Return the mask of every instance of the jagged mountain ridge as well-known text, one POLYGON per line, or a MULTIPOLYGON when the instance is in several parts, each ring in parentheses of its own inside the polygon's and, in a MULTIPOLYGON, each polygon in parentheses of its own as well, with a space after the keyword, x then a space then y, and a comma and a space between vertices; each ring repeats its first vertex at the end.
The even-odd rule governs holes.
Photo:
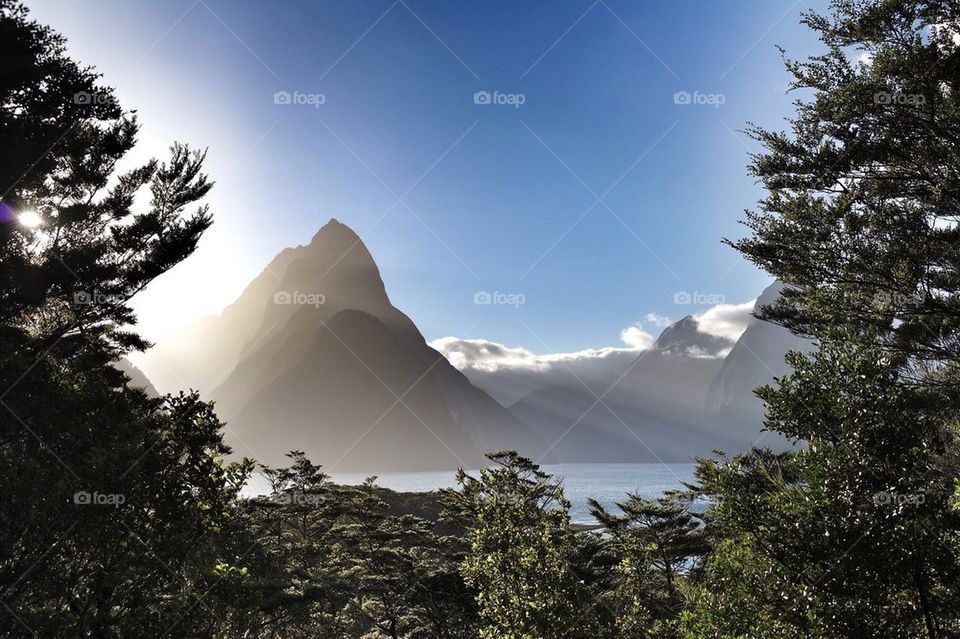
MULTIPOLYGON (((790 350, 808 352, 814 347, 811 341, 792 334, 786 328, 754 318, 724 360, 722 368, 713 379, 707 392, 706 403, 707 418, 719 428, 750 445, 757 443, 776 446, 786 444, 781 437, 770 433, 760 433, 764 409, 763 402, 753 394, 755 389, 789 373, 791 369, 783 359, 790 350)), ((784 286, 779 282, 775 282, 764 290, 757 300, 754 312, 759 311, 761 307, 771 305, 776 301, 784 286)))

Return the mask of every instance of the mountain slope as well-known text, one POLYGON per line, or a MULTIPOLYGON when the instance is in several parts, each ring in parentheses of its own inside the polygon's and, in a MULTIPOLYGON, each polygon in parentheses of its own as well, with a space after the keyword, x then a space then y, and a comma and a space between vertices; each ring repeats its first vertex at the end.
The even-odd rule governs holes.
POLYGON ((360 238, 346 226, 331 219, 306 246, 283 250, 219 318, 206 319, 183 336, 177 346, 158 353, 157 359, 175 359, 206 396, 216 400, 218 414, 228 423, 227 440, 241 453, 272 465, 283 463, 286 451, 301 448, 317 462, 343 470, 371 471, 444 469, 481 464, 484 452, 513 447, 528 455, 538 455, 547 447, 538 436, 485 393, 475 387, 426 342, 411 320, 391 304, 376 265, 360 238))
MULTIPOLYGON (((786 374, 791 370, 783 359, 789 350, 809 351, 813 346, 810 341, 796 336, 782 327, 757 319, 753 319, 725 359, 721 369, 712 381, 708 390, 706 402, 707 420, 720 429, 749 446, 759 441, 764 445, 780 445, 784 443, 783 439, 772 434, 761 433, 764 410, 763 402, 754 395, 754 390, 786 374)), ((776 282, 766 288, 756 301, 755 310, 775 302, 783 287, 782 283, 776 282)))
POLYGON ((624 374, 593 393, 580 383, 546 388, 531 393, 509 407, 512 413, 520 420, 531 425, 545 439, 554 445, 552 452, 559 462, 687 462, 692 455, 704 454, 726 441, 721 433, 715 433, 704 421, 703 407, 708 386, 721 367, 720 355, 731 347, 728 341, 700 332, 693 317, 687 317, 666 328, 653 346, 638 355, 624 374))

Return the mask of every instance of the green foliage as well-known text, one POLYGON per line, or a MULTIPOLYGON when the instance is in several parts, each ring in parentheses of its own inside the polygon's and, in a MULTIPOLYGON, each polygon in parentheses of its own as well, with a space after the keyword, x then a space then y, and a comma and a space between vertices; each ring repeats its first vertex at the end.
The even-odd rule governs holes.
POLYGON ((127 301, 146 284, 191 253, 210 218, 203 206, 189 216, 185 212, 211 188, 201 170, 203 155, 176 144, 168 163, 153 162, 119 175, 113 169, 135 143, 137 120, 120 109, 108 88, 97 85, 96 76, 66 57, 62 37, 31 21, 18 3, 0 1, 0 50, 5 70, 0 76, 0 127, 5 143, 0 165, 0 190, 5 221, 0 226, 0 489, 0 636, 78 637, 160 636, 169 631, 184 637, 209 635, 209 611, 219 605, 214 590, 226 565, 243 571, 230 540, 235 495, 250 469, 250 463, 224 464, 220 424, 211 408, 192 393, 155 399, 127 386, 127 378, 110 364, 128 350, 146 345, 129 327, 135 319, 127 301), (6 219, 28 209, 38 213, 43 223, 34 229, 6 219), (144 188, 152 197, 142 211, 135 211, 134 197, 144 188))
POLYGON ((861 332, 866 329, 889 349, 916 359, 955 358, 960 344, 960 279, 957 267, 960 262, 960 178, 957 171, 957 141, 960 135, 960 50, 955 41, 960 11, 953 0, 834 0, 831 15, 806 14, 804 21, 826 45, 826 51, 805 61, 787 61, 795 89, 813 93, 811 99, 797 101, 790 133, 751 128, 751 133, 766 149, 755 157, 750 169, 768 191, 758 211, 749 213, 746 223, 752 234, 731 244, 764 270, 789 285, 782 303, 766 311, 765 315, 799 333, 821 336, 837 326, 852 326, 861 332))
POLYGON ((636 495, 628 495, 626 501, 617 504, 621 515, 611 514, 593 499, 590 503, 591 512, 607 531, 606 541, 620 561, 615 568, 615 583, 611 598, 618 613, 615 622, 620 637, 673 636, 675 622, 686 605, 685 592, 698 576, 702 559, 709 549, 702 523, 689 511, 693 495, 676 492, 654 501, 644 499, 636 495))
POLYGON ((716 460, 701 463, 698 473, 703 492, 715 501, 712 524, 725 541, 709 561, 708 578, 690 620, 698 624, 701 611, 708 618, 741 619, 727 637, 762 629, 801 636, 844 637, 879 636, 940 636, 960 630, 960 576, 956 540, 960 520, 952 502, 955 462, 952 458, 954 413, 927 388, 902 384, 896 368, 878 348, 857 347, 851 339, 845 343, 827 343, 811 357, 791 356, 796 372, 783 380, 778 389, 766 388, 760 392, 768 404, 768 427, 806 442, 800 449, 780 454, 758 450, 725 462, 716 460), (743 608, 758 610, 758 619, 739 615, 743 608))
POLYGON ((787 637, 947 637, 959 633, 957 519, 952 493, 958 473, 955 434, 960 408, 957 395, 960 201, 956 147, 960 134, 958 9, 954 1, 835 0, 830 15, 807 14, 804 21, 826 45, 826 52, 805 61, 787 61, 794 88, 812 91, 810 99, 798 102, 790 133, 751 129, 766 150, 755 157, 751 169, 768 191, 757 212, 748 213, 749 236, 731 245, 787 285, 779 303, 762 310, 763 317, 818 340, 820 350, 810 358, 794 353, 787 359, 796 372, 757 393, 768 404, 766 426, 798 442, 794 450, 778 453, 758 449, 734 458, 701 461, 698 472, 702 490, 714 502, 710 530, 718 542, 707 562, 705 578, 682 617, 685 632, 692 637, 782 636, 787 637))
POLYGON ((263 470, 272 487, 271 494, 243 501, 242 518, 257 550, 246 597, 257 600, 256 610, 246 616, 245 632, 254 638, 278 633, 285 637, 467 637, 474 627, 472 605, 457 572, 459 555, 456 540, 436 534, 434 523, 410 513, 393 512, 372 478, 360 486, 337 486, 299 451, 293 451, 289 468, 263 470))
POLYGON ((467 521, 470 552, 461 569, 467 584, 475 590, 479 614, 484 623, 480 637, 507 639, 531 639, 592 636, 590 601, 586 596, 587 590, 571 569, 570 558, 573 552, 573 537, 569 528, 569 504, 563 496, 562 487, 531 461, 510 451, 488 456, 498 466, 481 469, 476 479, 460 470, 457 475, 459 490, 446 492, 450 513, 467 521))

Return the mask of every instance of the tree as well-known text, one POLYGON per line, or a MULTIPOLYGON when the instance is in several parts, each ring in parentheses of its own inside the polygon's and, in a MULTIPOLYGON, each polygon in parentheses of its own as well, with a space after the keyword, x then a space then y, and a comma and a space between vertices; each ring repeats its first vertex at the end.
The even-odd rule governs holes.
POLYGON ((953 637, 957 631, 957 517, 950 493, 958 473, 955 430, 960 409, 957 392, 960 210, 960 123, 957 94, 960 66, 960 10, 955 2, 936 0, 834 0, 830 15, 805 14, 804 21, 824 42, 827 52, 804 61, 787 61, 794 88, 811 91, 809 100, 797 100, 790 133, 750 128, 766 149, 755 156, 750 169, 768 191, 758 210, 748 213, 749 236, 730 243, 750 260, 787 284, 779 302, 761 310, 761 317, 818 341, 820 351, 808 358, 795 353, 787 359, 796 371, 758 393, 768 406, 766 425, 798 443, 796 448, 780 453, 759 449, 733 459, 703 460, 697 470, 705 492, 715 503, 710 519, 718 543, 706 566, 706 581, 683 620, 689 636, 881 637, 892 636, 953 637))
POLYGON ((465 581, 475 592, 480 617, 484 624, 480 637, 513 639, 595 637, 591 616, 591 602, 586 595, 586 590, 571 570, 572 536, 569 529, 569 504, 564 497, 561 485, 542 472, 537 465, 512 451, 488 455, 499 466, 481 469, 476 479, 460 469, 457 474, 458 490, 446 492, 449 513, 467 523, 470 552, 461 569, 465 581))
POLYGON ((252 603, 251 609, 239 611, 244 625, 237 625, 236 634, 254 637, 373 637, 450 639, 475 636, 476 619, 457 570, 455 542, 437 534, 430 521, 408 512, 391 512, 385 490, 376 486, 372 477, 359 486, 336 485, 300 451, 290 453, 291 465, 285 468, 263 467, 272 492, 264 496, 243 500, 239 516, 257 546, 250 561, 249 577, 237 599, 252 603))
POLYGON ((217 415, 194 393, 152 399, 127 385, 127 378, 110 364, 126 352, 148 345, 132 329, 135 318, 128 301, 147 284, 191 253, 211 218, 200 201, 212 186, 202 171, 204 155, 176 143, 167 162, 154 161, 119 175, 114 167, 135 144, 138 125, 133 114, 122 112, 110 89, 99 85, 95 74, 67 57, 63 37, 29 19, 26 10, 16 2, 0 0, 0 126, 5 144, 0 163, 0 468, 0 601, 0 632, 3 636, 96 637, 145 636, 208 636, 219 621, 217 587, 225 584, 230 566, 242 570, 243 550, 232 536, 234 497, 250 469, 249 463, 227 464, 217 415), (150 195, 147 207, 134 206, 136 195, 145 191, 150 195))
POLYGON ((752 127, 750 132, 766 149, 755 156, 750 169, 768 191, 758 211, 749 212, 746 223, 752 234, 731 244, 749 259, 787 285, 779 304, 763 310, 763 316, 800 334, 818 336, 837 326, 852 326, 886 348, 917 361, 956 362, 960 340, 960 126, 960 7, 951 0, 834 0, 832 15, 805 14, 804 21, 824 42, 827 52, 804 61, 787 61, 793 89, 813 91, 811 99, 796 102, 797 115, 790 120, 791 134, 752 127))
POLYGON ((778 388, 766 387, 759 392, 768 405, 766 426, 806 444, 799 450, 779 452, 756 450, 734 459, 702 461, 697 471, 704 495, 714 501, 712 525, 722 542, 708 561, 707 578, 687 617, 689 636, 704 636, 706 626, 713 629, 705 636, 952 637, 960 630, 960 567, 957 542, 960 518, 953 504, 954 482, 948 469, 954 466, 956 411, 939 397, 941 391, 901 383, 898 366, 880 348, 858 346, 864 338, 825 343, 810 357, 794 352, 788 359, 796 371, 782 380, 778 388))
POLYGON ((619 559, 613 596, 618 613, 616 623, 620 636, 629 637, 666 636, 672 623, 678 618, 685 605, 684 591, 687 579, 699 570, 701 561, 709 549, 701 523, 689 510, 692 500, 691 495, 675 492, 655 500, 648 500, 636 495, 628 495, 626 501, 616 504, 621 514, 611 514, 597 500, 590 500, 590 511, 606 530, 608 542, 619 559))

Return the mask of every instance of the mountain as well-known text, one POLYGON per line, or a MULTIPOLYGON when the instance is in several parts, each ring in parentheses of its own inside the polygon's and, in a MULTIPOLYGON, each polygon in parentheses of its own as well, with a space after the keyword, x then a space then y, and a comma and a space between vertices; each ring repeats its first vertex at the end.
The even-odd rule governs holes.
POLYGON ((168 365, 168 377, 188 383, 216 402, 218 415, 227 422, 226 439, 238 452, 272 465, 282 464, 289 449, 302 449, 315 461, 338 471, 377 471, 451 469, 459 465, 475 468, 484 461, 483 452, 511 448, 536 457, 548 447, 540 437, 484 392, 474 386, 439 353, 428 346, 413 321, 391 304, 376 264, 360 238, 346 226, 332 219, 304 246, 283 250, 219 317, 206 318, 151 354, 154 365, 168 365))
MULTIPOLYGON (((783 327, 754 318, 724 360, 722 368, 710 384, 706 401, 707 419, 719 429, 751 444, 759 441, 763 444, 776 446, 784 444, 783 439, 773 433, 761 434, 764 409, 762 401, 754 395, 754 389, 773 382, 774 378, 783 376, 791 370, 784 360, 786 353, 791 350, 807 352, 814 346, 810 341, 794 335, 783 327)), ((754 313, 758 312, 761 307, 773 304, 778 298, 783 286, 780 282, 775 282, 766 288, 756 301, 754 313)))
POLYGON ((126 358, 120 358, 113 363, 113 367, 123 372, 129 379, 128 386, 140 388, 144 390, 149 397, 159 397, 159 393, 146 375, 126 358))
MULTIPOLYGON (((811 343, 776 325, 752 317, 736 342, 702 331, 695 317, 687 317, 665 328, 652 347, 640 353, 626 371, 597 388, 595 383, 581 384, 575 380, 534 390, 508 407, 515 416, 532 427, 548 442, 556 442, 551 451, 559 462, 673 462, 689 460, 691 456, 709 454, 714 448, 736 453, 758 444, 779 448, 788 445, 784 438, 763 430, 764 404, 753 394, 754 389, 790 372, 783 356, 790 350, 809 351, 811 343)), ((776 300, 783 285, 776 283, 766 288, 754 305, 754 312, 776 300)))
POLYGON ((689 315, 678 321, 666 327, 656 341, 654 346, 657 351, 690 356, 696 358, 716 358, 721 357, 729 351, 732 345, 729 339, 704 332, 699 327, 696 319, 689 315))
POLYGON ((551 451, 559 462, 687 462, 691 456, 708 453, 711 449, 729 443, 724 434, 710 427, 704 419, 703 407, 710 382, 721 369, 722 355, 732 347, 730 341, 701 332, 694 318, 689 316, 666 328, 652 347, 639 353, 626 371, 593 393, 582 384, 566 384, 537 390, 510 406, 511 412, 520 420, 530 425, 548 442, 556 442, 551 451))

